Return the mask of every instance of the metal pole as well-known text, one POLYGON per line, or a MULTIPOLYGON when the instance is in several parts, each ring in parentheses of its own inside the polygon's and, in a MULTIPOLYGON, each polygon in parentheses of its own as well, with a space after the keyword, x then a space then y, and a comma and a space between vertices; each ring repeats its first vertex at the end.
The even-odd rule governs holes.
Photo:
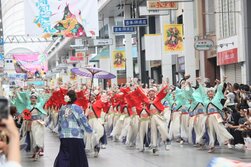
POLYGON ((93 83, 94 75, 93 73, 91 80, 91 84, 89 96, 89 102, 91 102, 91 95, 93 83))

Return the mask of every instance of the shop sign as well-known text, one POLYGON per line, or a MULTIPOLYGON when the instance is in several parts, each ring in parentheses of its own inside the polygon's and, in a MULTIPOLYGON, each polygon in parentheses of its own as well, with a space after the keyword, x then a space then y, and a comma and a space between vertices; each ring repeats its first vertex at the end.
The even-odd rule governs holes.
POLYGON ((203 39, 201 40, 197 40, 194 45, 195 49, 201 51, 205 51, 209 50, 214 47, 214 42, 211 40, 207 39, 203 39))
POLYGON ((111 39, 95 39, 93 40, 94 46, 101 46, 112 45, 113 44, 113 40, 111 39))
POLYGON ((139 8, 139 12, 140 16, 150 16, 165 15, 169 15, 169 13, 170 15, 169 10, 148 10, 146 6, 140 6, 139 8))
POLYGON ((178 8, 178 4, 175 2, 168 2, 152 1, 147 1, 147 6, 148 10, 172 10, 170 9, 177 10, 178 8))
POLYGON ((83 57, 71 56, 70 59, 70 61, 77 61, 75 62, 79 61, 82 61, 83 59, 83 57))
POLYGON ((217 60, 217 65, 226 65, 231 64, 238 63, 238 49, 236 48, 228 50, 225 51, 219 52, 218 51, 217 60))

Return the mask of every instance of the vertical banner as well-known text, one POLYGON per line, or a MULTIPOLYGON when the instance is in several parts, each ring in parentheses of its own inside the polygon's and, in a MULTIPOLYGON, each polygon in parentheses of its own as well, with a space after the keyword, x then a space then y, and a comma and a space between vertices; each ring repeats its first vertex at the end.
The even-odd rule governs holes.
POLYGON ((161 60, 161 53, 162 47, 161 49, 162 44, 161 46, 162 41, 161 36, 160 34, 145 34, 144 39, 145 37, 145 48, 146 56, 146 60, 161 60))
POLYGON ((98 13, 97 0, 24 0, 25 22, 25 29, 27 35, 36 35, 46 38, 54 37, 58 36, 71 37, 94 36, 98 36, 98 13))
POLYGON ((164 27, 164 34, 163 32, 164 38, 163 36, 164 42, 164 51, 169 52, 177 52, 182 51, 184 50, 183 37, 183 25, 181 24, 165 24, 164 27))
POLYGON ((113 62, 113 67, 116 69, 125 69, 126 67, 126 60, 125 51, 113 51, 113 56, 112 54, 113 62))

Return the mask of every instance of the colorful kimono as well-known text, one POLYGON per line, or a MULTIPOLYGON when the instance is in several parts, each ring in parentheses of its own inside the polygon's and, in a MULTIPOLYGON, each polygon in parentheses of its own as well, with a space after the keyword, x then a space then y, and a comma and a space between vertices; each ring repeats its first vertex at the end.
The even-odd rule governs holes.
POLYGON ((220 144, 220 145, 227 144, 227 142, 231 139, 233 139, 233 137, 227 130, 223 124, 223 120, 221 114, 223 107, 220 100, 224 98, 223 92, 222 94, 223 84, 219 84, 221 85, 218 85, 217 92, 212 99, 209 99, 209 98, 201 85, 200 86, 199 88, 198 88, 201 93, 201 97, 203 98, 203 103, 206 109, 206 111, 208 115, 208 128, 209 142, 209 146, 212 150, 214 148, 215 140, 217 139, 220 144))
POLYGON ((37 103, 34 105, 31 104, 29 96, 29 92, 21 92, 17 93, 17 98, 14 104, 18 103, 20 105, 16 106, 19 112, 23 109, 29 110, 31 115, 31 119, 27 120, 24 120, 23 124, 21 128, 21 133, 23 137, 21 140, 21 143, 26 143, 27 145, 26 151, 33 151, 34 155, 37 154, 43 149, 44 145, 44 128, 45 124, 43 120, 46 115, 47 114, 43 108, 45 101, 40 97, 37 98, 37 103))

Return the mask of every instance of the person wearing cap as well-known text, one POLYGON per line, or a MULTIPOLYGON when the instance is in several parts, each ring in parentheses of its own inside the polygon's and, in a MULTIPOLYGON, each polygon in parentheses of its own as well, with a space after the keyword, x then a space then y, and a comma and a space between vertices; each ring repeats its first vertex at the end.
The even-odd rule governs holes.
POLYGON ((163 98, 167 95, 168 91, 168 87, 166 84, 157 94, 157 88, 153 88, 148 91, 148 102, 147 106, 151 116, 151 143, 154 155, 158 155, 157 141, 158 137, 157 133, 158 133, 159 130, 161 140, 165 145, 166 146, 166 150, 169 150, 169 145, 168 145, 170 141, 168 135, 168 130, 166 125, 166 121, 163 116, 163 112, 165 108, 161 102, 163 98))
MULTIPOLYGON (((220 145, 228 144, 231 139, 233 139, 233 136, 228 132, 226 128, 223 124, 223 119, 221 114, 223 107, 223 106, 220 101, 224 98, 224 95, 222 91, 223 87, 223 83, 218 82, 217 80, 218 87, 217 85, 217 91, 215 94, 214 88, 211 88, 207 89, 207 92, 203 91, 205 90, 200 83, 199 89, 202 100, 203 98, 203 103, 206 109, 207 115, 208 113, 207 119, 207 123, 209 139, 209 148, 210 148, 208 152, 211 153, 215 151, 215 140, 217 139, 220 145)), ((224 82, 226 79, 226 77, 224 77, 224 82)))

